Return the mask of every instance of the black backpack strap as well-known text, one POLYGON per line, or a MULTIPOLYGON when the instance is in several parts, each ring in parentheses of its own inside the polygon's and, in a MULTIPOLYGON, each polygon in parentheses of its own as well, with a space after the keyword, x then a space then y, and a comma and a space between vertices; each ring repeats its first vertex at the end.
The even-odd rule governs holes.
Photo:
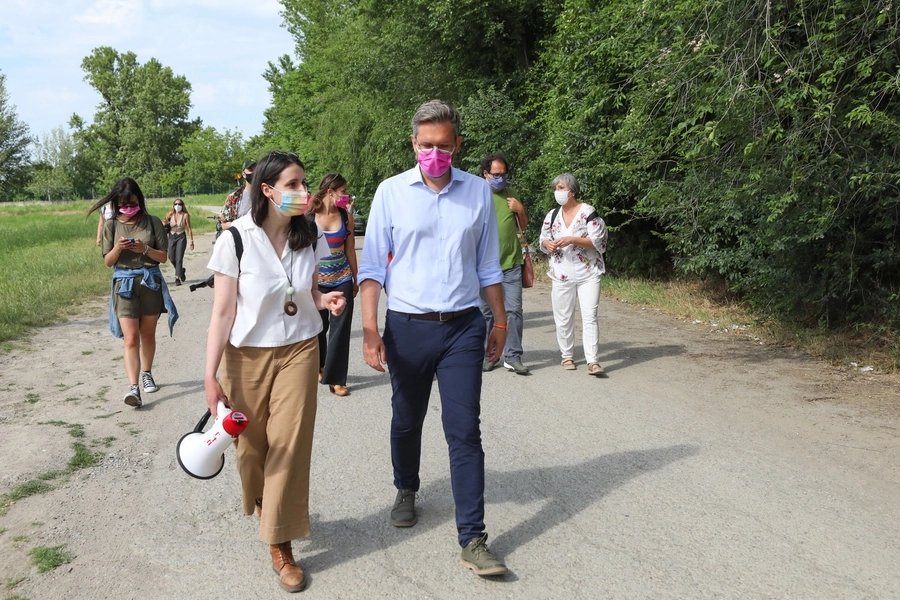
POLYGON ((315 255, 316 253, 318 237, 318 228, 314 218, 312 218, 309 222, 313 237, 312 246, 313 250, 315 255))
POLYGON ((239 273, 240 275, 240 262, 242 257, 243 251, 243 246, 242 239, 240 233, 235 226, 233 226, 226 229, 233 237, 235 248, 235 253, 238 261, 239 273))
MULTIPOLYGON (((555 220, 561 209, 562 208, 559 204, 557 207, 553 209, 550 220, 551 232, 552 230, 552 226, 555 221, 555 220)), ((551 234, 551 240, 552 238, 552 232, 551 234)))
POLYGON ((595 210, 587 216, 586 221, 587 222, 589 222, 596 218, 600 217, 599 216, 598 212, 595 210))

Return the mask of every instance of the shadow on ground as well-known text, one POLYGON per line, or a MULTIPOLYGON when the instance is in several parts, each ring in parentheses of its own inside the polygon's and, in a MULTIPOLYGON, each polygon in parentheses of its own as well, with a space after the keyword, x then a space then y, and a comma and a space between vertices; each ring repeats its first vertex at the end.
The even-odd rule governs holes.
MULTIPOLYGON (((563 465, 506 472, 490 471, 486 473, 486 503, 509 503, 526 504, 543 501, 543 506, 532 516, 518 523, 492 524, 491 547, 501 558, 539 538, 542 534, 574 517, 632 479, 645 473, 661 469, 673 463, 698 454, 699 448, 693 445, 677 445, 664 448, 614 453, 598 457, 576 465, 563 465)), ((359 519, 345 519, 333 521, 318 521, 316 515, 312 516, 314 536, 305 542, 295 544, 304 565, 311 573, 321 572, 396 544, 409 543, 410 538, 453 522, 454 512, 449 479, 445 478, 428 484, 420 490, 417 505, 419 520, 415 527, 408 529, 396 529, 387 522, 394 495, 374 500, 383 502, 383 509, 359 519)))

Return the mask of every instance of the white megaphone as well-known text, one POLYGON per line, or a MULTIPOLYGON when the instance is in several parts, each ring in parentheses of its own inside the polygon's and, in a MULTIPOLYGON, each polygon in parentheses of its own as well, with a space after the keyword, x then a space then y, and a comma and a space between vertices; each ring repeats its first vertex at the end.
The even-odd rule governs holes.
POLYGON ((192 432, 185 434, 179 441, 176 447, 176 455, 179 464, 186 473, 198 479, 210 479, 218 475, 224 466, 224 451, 244 430, 248 424, 248 419, 244 413, 227 408, 222 401, 219 401, 216 420, 210 430, 204 433, 202 431, 211 415, 209 409, 197 424, 192 432))

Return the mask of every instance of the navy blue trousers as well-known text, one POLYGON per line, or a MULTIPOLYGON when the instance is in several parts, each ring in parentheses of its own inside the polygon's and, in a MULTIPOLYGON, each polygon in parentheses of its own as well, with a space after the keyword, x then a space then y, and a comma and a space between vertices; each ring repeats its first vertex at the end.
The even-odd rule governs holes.
POLYGON ((451 484, 454 497, 459 544, 463 547, 472 539, 484 533, 484 458, 480 430, 480 402, 486 321, 477 309, 461 317, 446 322, 415 320, 388 310, 383 338, 393 391, 392 401, 391 448, 395 487, 419 491, 420 483, 419 475, 422 431, 433 381, 436 374, 440 393, 442 424, 449 451, 451 484))

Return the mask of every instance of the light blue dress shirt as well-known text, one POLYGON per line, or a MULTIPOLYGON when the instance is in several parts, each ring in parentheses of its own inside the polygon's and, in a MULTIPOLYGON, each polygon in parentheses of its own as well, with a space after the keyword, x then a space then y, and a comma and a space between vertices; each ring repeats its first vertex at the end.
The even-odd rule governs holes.
POLYGON ((408 313, 450 312, 480 305, 480 288, 502 282, 503 275, 500 267, 498 229, 490 188, 484 179, 453 168, 449 184, 439 193, 425 186, 418 165, 412 169, 383 181, 377 189, 369 215, 358 277, 360 283, 368 279, 377 281, 387 291, 387 309, 408 313), (388 253, 394 257, 388 265, 388 253))

